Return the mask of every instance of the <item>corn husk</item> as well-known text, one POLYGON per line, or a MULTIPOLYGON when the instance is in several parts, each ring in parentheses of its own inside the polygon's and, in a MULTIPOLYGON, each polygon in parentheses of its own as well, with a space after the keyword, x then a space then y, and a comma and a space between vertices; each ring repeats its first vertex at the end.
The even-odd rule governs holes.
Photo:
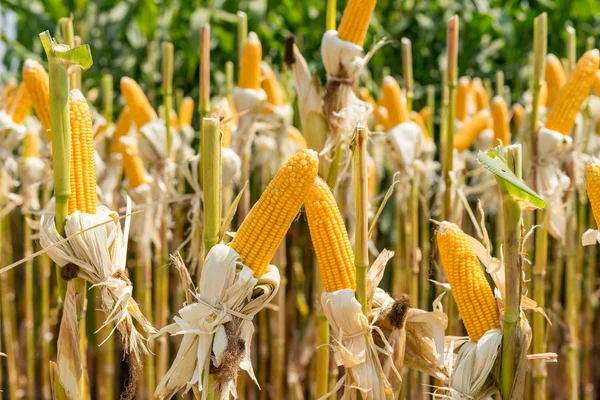
POLYGON ((235 131, 235 135, 232 134, 232 147, 239 156, 249 152, 256 133, 256 129, 255 124, 263 109, 267 97, 263 89, 252 89, 235 87, 233 91, 233 103, 236 110, 240 113, 238 125, 235 131))
MULTIPOLYGON (((117 219, 118 214, 103 206, 99 206, 96 214, 88 214, 77 211, 66 218, 65 233, 69 240, 61 242, 64 238, 57 231, 53 214, 46 214, 41 218, 40 243, 52 260, 62 268, 71 263, 77 266, 77 276, 99 288, 101 309, 108 315, 99 330, 115 324, 108 337, 117 329, 121 335, 121 342, 124 352, 129 356, 131 375, 128 392, 135 390, 135 383, 141 368, 142 354, 148 354, 146 340, 134 324, 134 319, 146 333, 152 333, 156 331, 141 312, 136 302, 132 297, 133 287, 129 279, 126 267, 127 245, 129 226, 129 218, 126 219, 124 232, 117 219)), ((76 313, 75 303, 72 304, 73 309, 65 309, 65 314, 76 313)), ((70 378, 60 375, 61 383, 70 378)), ((59 361, 59 375, 62 370, 59 361)), ((66 307, 71 303, 64 303, 66 307)))
POLYGON ((397 170, 402 171, 409 177, 414 176, 414 164, 421 156, 426 143, 420 128, 416 123, 411 121, 399 124, 388 131, 386 137, 387 141, 391 148, 391 155, 397 170))
POLYGON ((571 182, 570 179, 561 167, 561 162, 572 149, 572 139, 558 132, 550 130, 546 128, 541 128, 538 132, 538 163, 536 187, 537 191, 546 202, 546 214, 548 215, 549 231, 554 237, 561 241, 564 241, 566 230, 566 206, 563 201, 564 194, 569 187, 571 182))
MULTIPOLYGON (((157 335, 166 333, 183 336, 175 361, 158 385, 154 395, 159 399, 169 399, 181 390, 188 391, 193 388, 202 400, 208 399, 209 393, 209 376, 211 366, 217 370, 234 370, 232 374, 213 373, 215 399, 228 399, 232 396, 237 397, 236 389, 237 371, 239 367, 248 372, 253 381, 258 384, 252 368, 250 351, 254 326, 252 320, 255 315, 268 304, 278 291, 280 280, 278 269, 271 264, 264 275, 258 278, 253 277, 253 271, 242 263, 239 254, 228 246, 217 244, 207 253, 198 291, 189 292, 192 296, 180 311, 174 323, 160 330, 157 335), (239 348, 240 340, 244 343, 243 350, 239 348), (235 354, 236 346, 241 353, 235 354)), ((179 269, 186 269, 179 260, 179 269)))
POLYGON ((22 203, 21 205, 23 213, 26 214, 31 210, 40 210, 40 205, 38 193, 40 185, 47 176, 46 175, 48 171, 46 164, 41 158, 35 157, 28 157, 21 160, 19 164, 19 175, 20 187, 19 194, 22 198, 22 203))
POLYGON ((141 135, 139 139, 139 152, 145 165, 153 166, 158 164, 161 165, 166 163, 174 156, 181 145, 181 139, 176 129, 171 129, 171 148, 168 152, 166 124, 164 120, 160 119, 156 119, 147 123, 139 129, 141 135))

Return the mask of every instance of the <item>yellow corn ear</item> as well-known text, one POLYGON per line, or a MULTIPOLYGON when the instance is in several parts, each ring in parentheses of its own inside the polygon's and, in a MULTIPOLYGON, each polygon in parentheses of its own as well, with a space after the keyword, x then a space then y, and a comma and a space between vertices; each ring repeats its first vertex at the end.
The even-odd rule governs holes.
POLYGON ((369 156, 367 159, 368 181, 368 192, 369 198, 373 198, 376 194, 377 188, 377 166, 373 158, 369 156))
POLYGON ((426 124, 428 123, 430 118, 431 118, 431 111, 429 107, 428 106, 424 106, 419 112, 424 123, 426 124))
POLYGON ((477 138, 482 131, 489 127, 490 119, 490 114, 489 110, 485 109, 476 113, 457 133, 454 139, 454 147, 460 152, 468 150, 471 145, 477 138))
POLYGON ((476 108, 478 112, 479 111, 489 108, 489 99, 488 94, 480 78, 474 78, 471 83, 471 89, 474 95, 476 108))
POLYGON ((583 103, 588 96, 597 71, 600 63, 600 53, 597 49, 593 49, 586 52, 579 60, 574 70, 570 73, 564 86, 560 91, 554 105, 547 116, 545 126, 549 129, 562 133, 564 135, 569 135, 574 127, 576 116, 579 112, 583 103))
POLYGON ((467 118, 468 114, 468 110, 469 96, 471 90, 470 85, 469 79, 465 77, 461 77, 458 82, 455 98, 455 118, 463 123, 467 118))
POLYGON ((289 159, 281 168, 269 184, 240 227, 230 245, 240 256, 244 264, 250 267, 254 272, 255 277, 263 276, 274 254, 296 216, 317 176, 318 170, 318 154, 312 150, 301 150, 289 159))
POLYGON ((130 187, 134 189, 143 184, 148 183, 146 171, 137 147, 131 140, 126 140, 122 142, 123 154, 123 167, 124 173, 130 187))
POLYGON ((379 104, 387 108, 391 128, 401 123, 410 121, 409 113, 402 98, 402 91, 396 79, 390 76, 386 76, 383 80, 382 89, 382 96, 379 104))
POLYGON ((70 173, 71 181, 70 183, 71 195, 69 199, 69 215, 76 211, 91 214, 95 214, 97 205, 96 182, 96 174, 94 160, 94 146, 91 113, 87 101, 83 95, 77 88, 69 92, 70 123, 71 127, 71 169, 70 173))
POLYGON ((351 42, 362 47, 368 30, 370 20, 376 4, 376 0, 349 0, 344 11, 338 30, 338 35, 340 39, 351 42))
POLYGON ((239 68, 239 78, 238 85, 240 88, 253 89, 259 89, 261 86, 261 72, 262 50, 262 45, 256 33, 250 32, 243 47, 241 61, 239 68))
MULTIPOLYGON (((281 106, 285 104, 285 96, 282 88, 275 74, 271 68, 266 62, 261 62, 262 78, 262 88, 266 94, 266 100, 271 106, 276 107, 281 106)), ((265 107, 264 112, 267 113, 272 113, 272 111, 269 107, 265 107)))
POLYGON ((377 105, 375 101, 369 91, 366 87, 360 87, 358 90, 358 98, 363 101, 369 103, 373 108, 374 110, 377 106, 377 105))
POLYGON ((600 162, 596 158, 592 158, 592 161, 586 166, 585 175, 585 179, 587 195, 591 205, 592 209, 593 216, 597 226, 600 227, 600 162))
POLYGON ((3 87, 2 92, 0 96, 0 108, 11 109, 13 102, 14 104, 14 99, 17 88, 17 84, 11 80, 7 82, 3 87))
POLYGON ((508 112, 506 103, 503 98, 499 96, 496 96, 492 99, 491 110, 493 121, 494 139, 493 146, 497 146, 499 140, 505 146, 509 145, 511 141, 511 137, 509 123, 508 112))
POLYGON ((287 138, 294 142, 299 150, 303 150, 307 148, 307 145, 305 137, 303 135, 297 128, 293 126, 289 126, 287 130, 287 138))
POLYGON ((521 104, 517 103, 513 106, 513 116, 512 114, 513 125, 516 132, 520 131, 523 125, 523 121, 525 113, 525 109, 524 108, 521 104))
POLYGON ((19 86, 12 103, 8 110, 12 118, 13 122, 20 124, 24 121, 31 107, 31 98, 28 93, 27 88, 23 81, 19 86))
POLYGON ((42 65, 36 61, 28 58, 23 65, 22 74, 25 85, 30 97, 35 112, 49 140, 51 139, 50 126, 50 112, 49 89, 49 79, 48 74, 42 65))
POLYGON ((499 313, 493 293, 475 253, 469 244, 463 231, 455 224, 448 222, 442 222, 436 234, 437 245, 442 263, 451 287, 452 292, 471 342, 477 342, 487 331, 499 327, 499 313))
POLYGON ((24 141, 24 145, 23 158, 38 157, 40 156, 40 139, 39 135, 37 131, 27 131, 24 141))
POLYGON ((546 59, 545 80, 547 87, 547 97, 546 106, 549 108, 553 107, 558 97, 560 91, 566 82, 566 76, 561 62, 554 54, 548 54, 546 59))
POLYGON ((326 183, 318 177, 310 189, 305 207, 311 238, 326 292, 333 292, 344 289, 355 289, 356 277, 353 253, 346 228, 332 192, 326 183))
POLYGON ((423 136, 423 137, 428 138, 429 136, 427 128, 424 121, 422 117, 419 112, 413 111, 410 114, 411 118, 411 122, 412 121, 418 125, 421 129, 423 136))
POLYGON ((120 113, 116 123, 115 128, 111 142, 111 153, 123 153, 123 147, 121 142, 121 138, 127 136, 131 128, 132 124, 132 118, 130 110, 128 106, 125 106, 120 113))
POLYGON ((194 107, 194 100, 190 97, 185 96, 181 101, 179 108, 179 125, 183 127, 184 126, 190 126, 192 122, 194 107))
POLYGON ((546 83, 543 83, 540 88, 539 99, 539 106, 542 107, 548 107, 548 87, 546 83))
POLYGON ((147 123, 154 120, 158 119, 157 113, 152 107, 148 99, 143 91, 136 81, 128 77, 122 77, 120 81, 120 89, 126 103, 130 110, 131 115, 134 122, 139 129, 147 123))
POLYGON ((390 121, 389 114, 387 108, 383 106, 377 106, 374 110, 373 114, 378 124, 382 125, 384 130, 387 131, 393 127, 390 121))
POLYGON ((600 97, 600 70, 598 70, 595 75, 593 87, 593 90, 596 96, 600 97))

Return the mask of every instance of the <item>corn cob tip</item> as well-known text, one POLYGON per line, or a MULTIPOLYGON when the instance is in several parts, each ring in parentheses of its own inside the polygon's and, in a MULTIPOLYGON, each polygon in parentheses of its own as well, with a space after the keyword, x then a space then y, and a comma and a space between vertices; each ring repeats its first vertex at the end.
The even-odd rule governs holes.
POLYGON ((29 59, 26 59, 23 65, 23 70, 30 70, 36 68, 37 65, 42 65, 38 62, 32 59, 28 58, 29 59))
POLYGON ((85 97, 82 92, 78 89, 71 89, 69 92, 70 97, 75 101, 85 100, 85 97))

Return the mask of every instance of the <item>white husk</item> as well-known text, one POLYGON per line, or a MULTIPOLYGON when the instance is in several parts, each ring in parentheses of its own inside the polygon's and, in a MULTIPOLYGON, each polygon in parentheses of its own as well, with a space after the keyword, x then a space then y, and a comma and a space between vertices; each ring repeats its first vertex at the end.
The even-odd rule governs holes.
POLYGON ((295 44, 293 49, 295 61, 292 65, 292 70, 296 84, 298 102, 298 106, 301 122, 303 128, 307 127, 308 116, 312 113, 320 114, 324 119, 323 112, 322 87, 319 79, 311 75, 308 64, 295 44))
POLYGON ((566 208, 563 202, 563 196, 570 184, 570 179, 563 171, 561 167, 561 162, 567 153, 572 150, 572 139, 558 132, 550 130, 546 128, 541 128, 538 132, 538 165, 536 186, 537 192, 546 202, 546 212, 549 218, 549 232, 556 238, 562 241, 564 240, 566 231, 566 208))
POLYGON ((415 123, 411 121, 409 122, 401 123, 390 129, 386 135, 387 141, 391 147, 391 155, 396 164, 396 170, 403 171, 409 176, 413 176, 414 172, 413 167, 416 160, 421 156, 425 143, 425 139, 419 126, 415 123))
MULTIPOLYGON (((386 351, 391 354, 391 349, 379 349, 373 341, 372 332, 373 328, 366 317, 362 312, 360 303, 355 299, 355 290, 346 289, 333 292, 324 292, 321 297, 321 301, 324 313, 331 327, 331 333, 333 341, 332 347, 336 364, 345 368, 345 373, 336 386, 335 391, 339 390, 343 382, 345 388, 342 399, 355 399, 374 400, 389 398, 392 388, 383 370, 377 353, 386 351)), ((378 332, 383 338, 383 334, 378 332)))
POLYGON ((19 164, 20 195, 22 196, 23 201, 22 206, 23 212, 25 214, 31 210, 38 210, 40 206, 38 193, 40 185, 44 179, 47 171, 45 162, 41 158, 35 157, 26 157, 19 164))
POLYGON ((26 127, 22 125, 14 123, 10 117, 4 111, 0 111, 0 160, 6 159, 9 154, 21 143, 26 134, 26 127))
POLYGON ((67 217, 65 233, 69 240, 56 246, 50 247, 63 239, 56 229, 54 216, 47 214, 42 216, 40 235, 40 241, 43 248, 47 248, 47 253, 54 262, 62 267, 69 263, 79 266, 77 276, 100 288, 100 298, 103 311, 108 314, 100 329, 105 328, 114 322, 115 326, 111 333, 118 328, 125 353, 137 358, 143 353, 148 353, 144 338, 133 325, 134 318, 146 332, 156 332, 152 326, 141 313, 132 295, 133 288, 127 277, 126 264, 129 218, 126 218, 124 234, 117 218, 118 214, 103 206, 99 206, 96 214, 85 214, 78 211, 67 217))
POLYGON ((119 153, 111 153, 106 164, 102 175, 98 176, 98 187, 99 185, 102 198, 104 204, 113 204, 113 196, 120 182, 122 169, 122 155, 119 153))
POLYGON ((257 119, 262 111, 266 98, 266 93, 261 89, 251 89, 235 87, 232 94, 233 98, 233 103, 236 110, 240 114, 238 125, 234 135, 232 134, 232 147, 239 156, 249 151, 255 134, 255 123, 257 119))
POLYGON ((145 165, 153 165, 164 162, 170 159, 171 155, 177 151, 181 144, 181 140, 176 129, 171 129, 171 148, 169 153, 167 149, 167 134, 165 121, 161 119, 157 119, 149 122, 140 128, 141 136, 138 143, 139 147, 139 153, 143 160, 145 165))
POLYGON ((225 186, 230 185, 239 181, 241 172, 241 159, 232 149, 228 148, 221 148, 222 170, 222 184, 225 186))
MULTIPOLYGON (((229 339, 224 324, 231 323, 235 331, 234 339, 240 338, 245 342, 244 355, 238 367, 248 372, 253 381, 257 383, 252 367, 250 355, 251 343, 254 327, 252 320, 254 316, 269 303, 278 290, 280 282, 279 270, 271 264, 264 275, 258 278, 253 277, 253 271, 242 263, 239 254, 228 246, 217 244, 208 253, 204 264, 198 293, 193 293, 194 299, 192 303, 184 305, 174 323, 160 330, 158 334, 184 335, 175 360, 158 385, 154 394, 159 399, 169 399, 182 389, 186 392, 192 388, 200 392, 202 400, 207 399, 209 394, 209 370, 211 363, 217 368, 221 364, 229 339)), ((233 396, 237 398, 236 379, 215 387, 215 399, 224 400, 233 396)))
POLYGON ((478 136, 475 141, 475 149, 483 151, 498 145, 498 143, 494 143, 494 131, 490 129, 484 129, 478 136))
POLYGON ((339 38, 337 31, 333 30, 329 30, 324 33, 321 44, 321 54, 324 66, 329 76, 335 76, 339 75, 341 71, 350 76, 355 76, 359 73, 365 63, 361 57, 363 49, 362 47, 351 42, 345 41, 339 38))

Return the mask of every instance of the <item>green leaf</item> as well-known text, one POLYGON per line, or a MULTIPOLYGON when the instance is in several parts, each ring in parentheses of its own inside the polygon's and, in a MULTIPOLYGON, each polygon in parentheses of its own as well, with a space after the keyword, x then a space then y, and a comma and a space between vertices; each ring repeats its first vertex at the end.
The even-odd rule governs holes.
POLYGON ((516 176, 509 168, 506 161, 498 151, 497 148, 484 152, 480 151, 478 155, 477 160, 482 166, 494 174, 498 184, 504 193, 508 194, 513 197, 516 201, 520 203, 522 209, 530 209, 545 208, 546 202, 521 179, 516 176))
POLYGON ((48 57, 54 57, 67 63, 77 65, 86 71, 93 63, 93 62, 89 45, 83 45, 70 49, 69 49, 62 45, 59 46, 51 36, 49 31, 46 31, 39 34, 40 40, 48 57))

